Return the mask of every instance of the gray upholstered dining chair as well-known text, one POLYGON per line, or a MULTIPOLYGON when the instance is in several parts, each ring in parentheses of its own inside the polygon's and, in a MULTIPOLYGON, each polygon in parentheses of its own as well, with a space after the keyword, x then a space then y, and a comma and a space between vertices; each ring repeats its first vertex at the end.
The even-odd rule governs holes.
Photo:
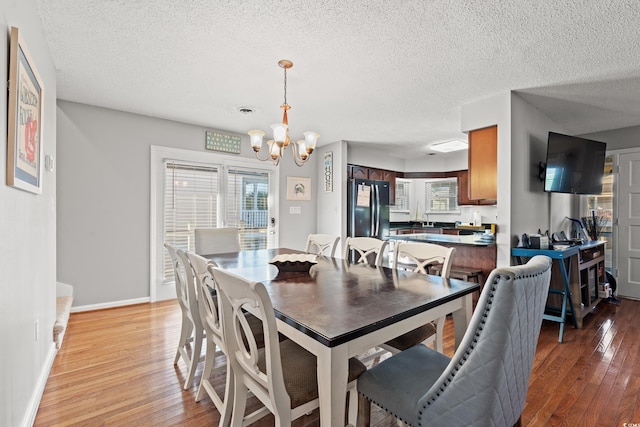
POLYGON ((524 405, 536 347, 547 297, 551 273, 551 259, 545 256, 535 256, 526 265, 495 269, 490 275, 481 294, 470 323, 452 359, 420 344, 390 357, 360 376, 358 381, 359 401, 358 427, 368 426, 371 401, 411 426, 468 426, 472 425, 493 426, 518 426, 524 405))
MULTIPOLYGON (((231 399, 233 403, 231 427, 239 427, 248 423, 247 417, 255 418, 255 413, 245 416, 247 393, 252 392, 274 416, 276 426, 290 426, 291 421, 318 407, 319 401, 317 382, 317 361, 314 355, 290 340, 279 341, 274 310, 265 286, 261 283, 251 281, 224 270, 209 265, 209 270, 214 278, 218 288, 224 335, 233 381, 231 385, 231 399), (262 321, 265 344, 264 348, 259 348, 244 314, 245 310, 251 312, 262 321)), ((350 395, 349 406, 349 422, 355 425, 357 403, 356 380, 367 368, 355 358, 350 358, 349 363, 348 390, 350 395)))
POLYGON ((368 237, 347 237, 344 244, 343 251, 343 258, 347 260, 350 259, 350 255, 353 253, 355 257, 355 261, 359 263, 366 263, 377 266, 381 266, 383 263, 385 251, 388 245, 388 241, 381 240, 376 238, 368 237))
POLYGON ((204 337, 204 330, 201 321, 197 305, 196 290, 193 282, 189 282, 188 277, 189 270, 188 270, 185 262, 186 258, 183 251, 167 243, 164 244, 170 256, 173 265, 177 299, 181 310, 182 319, 181 324, 181 331, 178 346, 174 360, 175 366, 181 358, 187 366, 187 373, 184 385, 185 390, 189 389, 192 385, 196 369, 201 357, 202 344, 204 337))
MULTIPOLYGON (((394 246, 392 268, 402 268, 425 274, 429 274, 429 266, 436 264, 442 265, 441 272, 442 277, 448 278, 450 273, 453 255, 455 251, 455 247, 447 247, 435 244, 420 242, 400 242, 394 246)), ((387 342, 382 347, 394 353, 407 349, 417 344, 434 342, 436 351, 443 353, 443 340, 444 326, 446 318, 442 317, 435 321, 419 327, 387 342)))
POLYGON ((325 234, 310 234, 308 237, 305 249, 305 252, 314 254, 319 255, 334 257, 338 242, 341 237, 333 235, 325 234))
POLYGON ((238 228, 202 228, 194 230, 194 235, 195 253, 202 255, 207 255, 231 252, 237 252, 241 250, 240 235, 238 228))

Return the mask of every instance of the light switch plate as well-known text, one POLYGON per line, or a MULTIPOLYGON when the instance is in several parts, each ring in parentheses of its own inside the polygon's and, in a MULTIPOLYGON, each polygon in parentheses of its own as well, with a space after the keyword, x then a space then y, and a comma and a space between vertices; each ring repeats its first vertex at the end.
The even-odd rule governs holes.
POLYGON ((299 206, 291 206, 290 209, 290 214, 301 214, 301 207, 299 206))

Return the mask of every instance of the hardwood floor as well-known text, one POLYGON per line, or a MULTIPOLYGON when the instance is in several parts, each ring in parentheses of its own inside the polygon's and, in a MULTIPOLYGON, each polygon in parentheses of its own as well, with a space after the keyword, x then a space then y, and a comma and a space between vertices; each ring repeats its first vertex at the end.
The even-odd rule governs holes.
MULTIPOLYGON (((72 314, 64 340, 51 371, 34 426, 192 426, 217 425, 219 416, 208 396, 198 403, 194 401, 196 385, 185 391, 181 388, 186 370, 182 361, 174 368, 173 361, 180 329, 180 312, 175 301, 72 314)), ((544 321, 542 327, 522 421, 522 426, 622 426, 626 423, 640 423, 640 332, 637 320, 640 312, 640 301, 624 300, 620 306, 601 303, 595 313, 586 317, 583 329, 565 328, 565 343, 558 343, 558 323, 544 321)), ((372 412, 372 426, 395 426, 395 420, 374 406, 372 412)), ((449 319, 445 328, 445 353, 451 355, 453 351, 453 325, 449 319)), ((318 425, 318 417, 316 412, 294 422, 296 426, 318 425)), ((260 427, 273 425, 273 418, 269 417, 256 423, 260 427)), ((202 371, 202 363, 196 375, 197 381, 202 371)))

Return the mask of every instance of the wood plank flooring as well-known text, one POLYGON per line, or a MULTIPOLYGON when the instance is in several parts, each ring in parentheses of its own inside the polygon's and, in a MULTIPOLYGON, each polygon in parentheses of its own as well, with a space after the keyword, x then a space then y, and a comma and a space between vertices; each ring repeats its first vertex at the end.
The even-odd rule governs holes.
MULTIPOLYGON (((56 357, 36 418, 35 426, 194 426, 217 425, 220 416, 207 396, 199 404, 194 401, 196 385, 185 391, 182 386, 186 369, 182 361, 174 368, 173 361, 180 329, 180 312, 175 300, 158 303, 71 314, 67 332, 61 349, 56 357)), ((622 426, 626 423, 640 423, 640 327, 637 320, 640 315, 640 301, 624 300, 620 306, 601 303, 595 312, 585 318, 584 328, 579 330, 567 325, 564 344, 558 343, 558 323, 544 321, 542 327, 522 421, 523 426, 622 426)), ((372 426, 395 426, 395 420, 374 406, 372 410, 372 426)), ((445 353, 451 355, 453 351, 453 325, 449 319, 445 328, 445 353)), ((294 422, 295 426, 319 425, 316 411, 294 422)), ((273 418, 268 417, 256 423, 258 427, 274 425, 273 418)), ((201 375, 202 363, 196 374, 196 380, 201 375)))

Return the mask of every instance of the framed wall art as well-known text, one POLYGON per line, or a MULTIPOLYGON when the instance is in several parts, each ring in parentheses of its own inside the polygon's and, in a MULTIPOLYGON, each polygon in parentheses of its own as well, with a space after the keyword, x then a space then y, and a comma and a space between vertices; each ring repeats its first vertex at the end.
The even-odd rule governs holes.
POLYGON ((9 70, 8 132, 7 149, 7 185, 37 194, 42 194, 42 173, 43 167, 42 127, 44 90, 38 73, 17 28, 11 27, 9 70))
POLYGON ((326 152, 324 155, 324 192, 333 192, 333 157, 332 152, 326 152))
POLYGON ((287 200, 311 200, 311 178, 303 177, 287 177, 287 200))

